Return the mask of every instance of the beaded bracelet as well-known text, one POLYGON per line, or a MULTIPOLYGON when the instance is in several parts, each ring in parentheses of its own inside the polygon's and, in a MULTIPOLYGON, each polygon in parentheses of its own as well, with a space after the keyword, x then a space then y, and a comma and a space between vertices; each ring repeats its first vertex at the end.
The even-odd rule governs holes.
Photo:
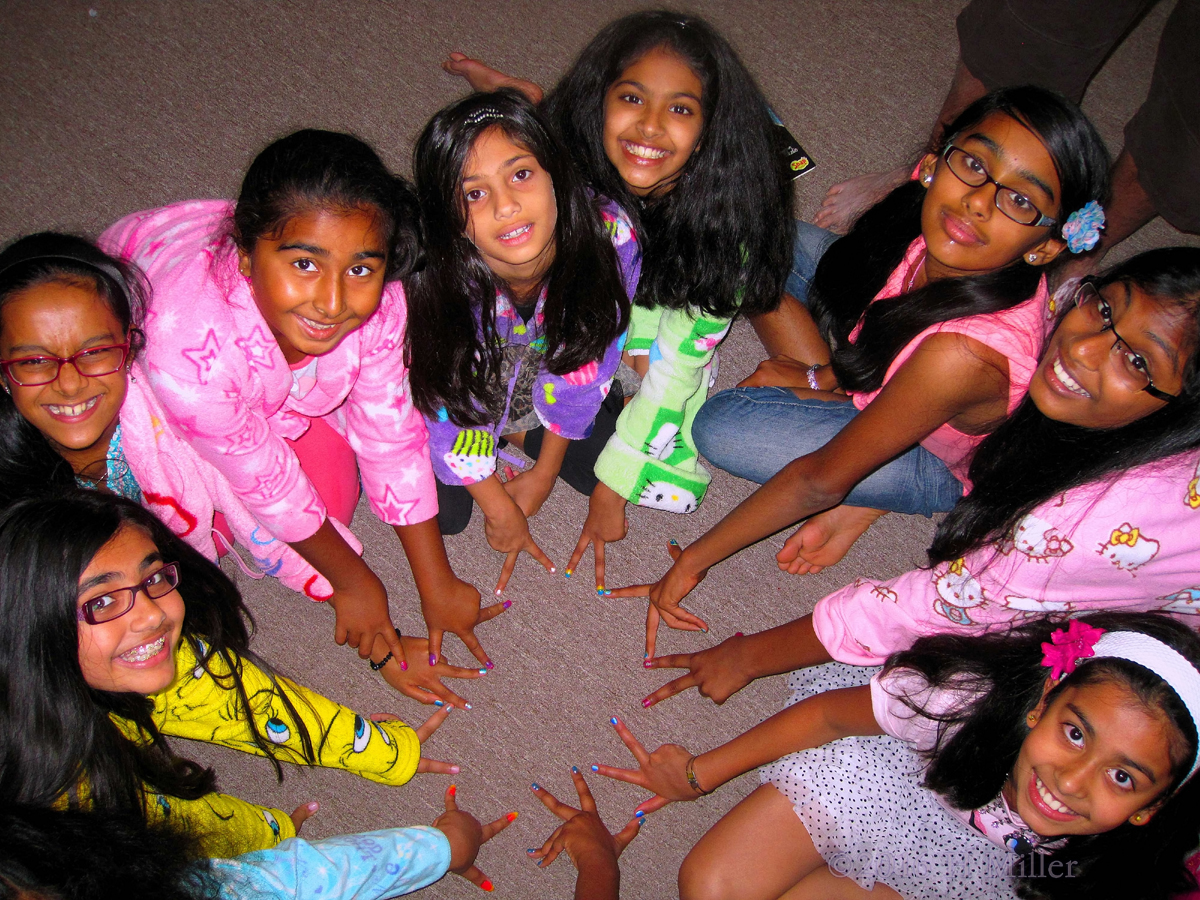
MULTIPOLYGON (((368 660, 368 663, 371 669, 376 672, 380 671, 393 657, 393 653, 389 651, 382 660, 377 663, 372 660, 368 660)), ((401 637, 401 633, 399 629, 395 627, 395 631, 398 638, 401 637)))
POLYGON ((697 757, 693 755, 688 761, 685 768, 685 774, 690 785, 699 795, 706 795, 710 792, 703 789, 699 783, 694 772, 694 763, 697 757))

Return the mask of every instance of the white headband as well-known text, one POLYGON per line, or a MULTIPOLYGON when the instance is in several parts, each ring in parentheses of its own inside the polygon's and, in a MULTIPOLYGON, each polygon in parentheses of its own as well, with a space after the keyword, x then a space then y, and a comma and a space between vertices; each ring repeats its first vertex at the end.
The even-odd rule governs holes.
MULTIPOLYGON (((1196 728, 1200 733, 1200 675, 1195 666, 1174 649, 1154 638, 1139 632, 1127 631, 1107 631, 1092 646, 1093 654, 1090 659, 1107 658, 1123 659, 1144 667, 1160 677, 1175 691, 1187 709, 1196 728)), ((1198 747, 1192 766, 1181 785, 1189 780, 1200 767, 1200 747, 1198 747)), ((1089 658, 1080 658, 1079 663, 1086 662, 1089 658)))

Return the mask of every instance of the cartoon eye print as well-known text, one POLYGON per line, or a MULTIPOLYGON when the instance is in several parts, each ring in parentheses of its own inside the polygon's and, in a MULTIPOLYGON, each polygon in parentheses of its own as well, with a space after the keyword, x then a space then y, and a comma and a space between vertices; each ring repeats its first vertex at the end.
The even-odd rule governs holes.
POLYGON ((370 741, 371 731, 366 721, 360 716, 356 714, 354 724, 354 731, 353 752, 360 753, 364 752, 370 741))
POLYGON ((266 721, 266 735, 269 741, 275 744, 282 744, 287 742, 290 738, 290 730, 286 724, 280 719, 276 717, 272 717, 266 721))

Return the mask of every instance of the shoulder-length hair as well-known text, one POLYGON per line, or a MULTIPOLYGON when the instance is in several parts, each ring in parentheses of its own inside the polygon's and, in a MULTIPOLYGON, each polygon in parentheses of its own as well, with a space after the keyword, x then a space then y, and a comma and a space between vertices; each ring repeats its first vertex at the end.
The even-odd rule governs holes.
POLYGON ((1046 418, 1028 395, 1010 417, 978 446, 968 471, 974 488, 939 525, 928 555, 933 563, 950 560, 1007 535, 1027 513, 1065 491, 1113 476, 1128 469, 1200 447, 1200 248, 1155 249, 1138 255, 1108 270, 1095 282, 1099 287, 1126 282, 1165 306, 1177 308, 1191 320, 1188 343, 1179 350, 1188 355, 1182 368, 1183 384, 1177 398, 1132 423, 1113 429, 1090 429, 1046 418))
POLYGON ((554 374, 563 375, 601 357, 625 328, 630 306, 612 245, 601 219, 598 198, 591 196, 574 170, 567 154, 532 104, 514 90, 469 95, 435 114, 418 139, 414 154, 414 175, 426 241, 426 266, 407 279, 408 321, 404 352, 415 406, 428 417, 444 406, 451 419, 460 424, 480 424, 481 410, 495 407, 506 386, 500 384, 502 352, 495 328, 495 295, 505 284, 488 267, 467 235, 468 216, 462 181, 477 138, 490 129, 499 129, 515 144, 527 149, 551 178, 557 209, 554 258, 545 277, 545 367, 554 374))
MULTIPOLYGON (((872 303, 921 231, 921 211, 927 193, 919 183, 911 180, 863 214, 848 235, 834 242, 819 262, 810 291, 810 309, 832 352, 832 367, 841 388, 864 393, 878 389, 892 360, 917 335, 936 323, 1009 309, 1033 297, 1044 270, 1018 258, 1000 269, 977 275, 937 280, 909 293, 872 303), (854 344, 848 337, 861 318, 863 326, 854 344)), ((974 102, 953 121, 939 153, 960 134, 994 113, 1003 113, 1022 123, 1040 139, 1052 159, 1062 186, 1058 225, 1091 200, 1104 201, 1109 187, 1109 159, 1102 139, 1078 106, 1056 94, 1036 86, 999 89, 974 102)))
MULTIPOLYGON (((1010 631, 977 636, 948 633, 918 639, 910 650, 890 656, 884 670, 914 669, 932 688, 959 691, 973 699, 945 713, 928 712, 911 698, 904 701, 915 711, 939 722, 939 737, 930 755, 924 784, 961 810, 977 809, 996 798, 1014 767, 1028 729, 1025 716, 1039 705, 1048 676, 1041 647, 1067 620, 1049 617, 1013 627, 1010 631)), ((1070 837, 1061 848, 1048 852, 1047 864, 1061 859, 1060 870, 1073 860, 1076 877, 1053 879, 1018 878, 1018 893, 1025 897, 1080 897, 1165 898, 1195 887, 1195 881, 1183 865, 1184 856, 1194 848, 1200 823, 1200 780, 1194 778, 1181 786, 1197 753, 1197 727, 1177 693, 1157 675, 1139 665, 1117 658, 1103 658, 1081 664, 1046 694, 1047 705, 1067 687, 1108 682, 1133 692, 1148 709, 1159 711, 1169 719, 1176 733, 1170 751, 1172 770, 1161 797, 1166 798, 1149 823, 1138 827, 1127 822, 1103 834, 1070 837)), ((1158 639, 1200 668, 1200 637, 1192 629, 1164 615, 1151 613, 1096 613, 1080 620, 1106 631, 1136 631, 1158 639)))
MULTIPOLYGON (((0 515, 0 615, 7 624, 0 631, 0 802, 50 806, 66 795, 71 803, 144 812, 144 785, 165 795, 193 800, 216 789, 214 772, 175 754, 152 721, 153 701, 139 694, 98 690, 87 684, 79 662, 77 606, 80 577, 96 553, 124 527, 139 528, 148 534, 165 558, 180 564, 180 592, 185 603, 183 635, 208 673, 237 696, 239 710, 255 743, 274 762, 278 778, 283 776, 269 744, 254 724, 240 674, 243 659, 271 672, 249 649, 251 619, 234 585, 221 570, 171 533, 157 518, 130 500, 92 491, 79 490, 18 502, 0 515), (109 715, 132 722, 145 738, 140 743, 127 739, 109 715), (226 678, 212 674, 217 659, 232 673, 226 678)), ((305 757, 315 759, 309 735, 285 695, 279 694, 301 734, 305 757)))
POLYGON ((792 183, 781 163, 767 101, 732 47, 710 24, 698 17, 658 9, 631 14, 608 24, 587 46, 543 103, 588 182, 631 212, 643 246, 644 264, 635 302, 644 307, 691 308, 721 319, 767 312, 777 308, 792 259, 792 183), (603 150, 605 94, 629 66, 657 47, 669 51, 685 61, 702 83, 703 127, 700 140, 670 191, 642 200, 632 194, 603 150))

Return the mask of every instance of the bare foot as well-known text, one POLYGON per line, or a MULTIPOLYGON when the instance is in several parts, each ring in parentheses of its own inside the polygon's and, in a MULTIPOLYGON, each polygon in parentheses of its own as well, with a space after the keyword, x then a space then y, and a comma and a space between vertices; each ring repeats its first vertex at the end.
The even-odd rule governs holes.
POLYGON ((488 92, 504 87, 515 88, 536 104, 542 102, 543 90, 535 83, 508 75, 490 67, 478 60, 471 58, 460 52, 451 52, 447 60, 442 63, 442 68, 448 73, 465 78, 473 90, 488 92))
POLYGON ((908 179, 912 166, 904 165, 890 171, 859 176, 831 187, 814 219, 814 224, 839 234, 846 234, 860 215, 908 179))
POLYGON ((815 574, 840 561, 859 537, 866 532, 872 523, 887 513, 886 510, 851 506, 843 504, 809 518, 786 542, 777 555, 779 569, 795 574, 815 574))

